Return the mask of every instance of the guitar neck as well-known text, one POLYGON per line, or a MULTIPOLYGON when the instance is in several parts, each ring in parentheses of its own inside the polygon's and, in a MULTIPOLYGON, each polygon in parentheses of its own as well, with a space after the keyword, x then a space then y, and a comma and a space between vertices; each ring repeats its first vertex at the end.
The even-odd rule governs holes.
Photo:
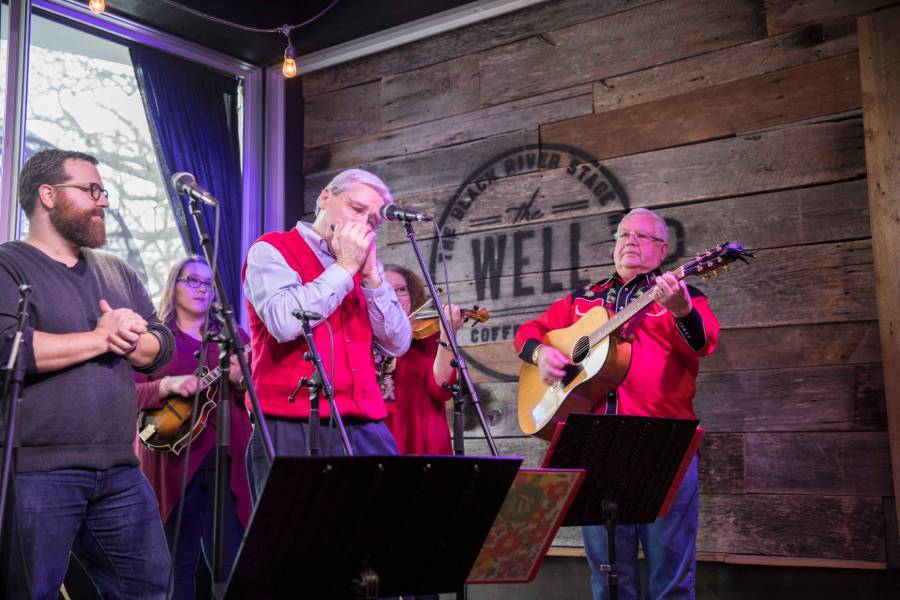
MULTIPOLYGON (((591 347, 606 338, 613 332, 621 327, 658 297, 661 289, 655 284, 647 293, 632 301, 622 310, 615 314, 602 326, 593 332, 589 337, 591 347)), ((674 274, 679 281, 685 278, 684 267, 674 270, 674 274)))

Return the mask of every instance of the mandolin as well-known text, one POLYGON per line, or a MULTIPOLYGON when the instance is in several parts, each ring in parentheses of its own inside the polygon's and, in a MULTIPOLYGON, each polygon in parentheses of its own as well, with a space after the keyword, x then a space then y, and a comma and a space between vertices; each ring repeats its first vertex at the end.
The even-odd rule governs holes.
MULTIPOLYGON (((619 336, 622 326, 658 297, 660 290, 656 285, 649 292, 633 300, 619 313, 610 313, 604 306, 598 306, 585 313, 579 320, 569 327, 548 332, 541 341, 558 349, 572 361, 562 380, 551 386, 542 383, 537 365, 523 363, 520 371, 518 393, 518 416, 520 428, 524 433, 550 440, 558 422, 564 421, 568 414, 574 412, 592 412, 608 393, 620 385, 628 371, 631 359, 631 343, 619 336)), ((702 275, 708 277, 710 273, 718 274, 719 270, 738 260, 745 262, 753 255, 737 243, 726 242, 688 262, 673 272, 680 281, 690 275, 702 275)))
MULTIPOLYGON (((211 370, 204 367, 194 374, 199 377, 199 416, 193 421, 194 399, 176 395, 167 396, 163 401, 164 405, 160 408, 141 411, 138 416, 137 423, 138 436, 144 446, 150 450, 178 454, 194 440, 204 430, 210 413, 216 406, 216 388, 212 387, 222 374, 221 366, 211 370)), ((248 353, 251 347, 248 343, 243 350, 248 353)))

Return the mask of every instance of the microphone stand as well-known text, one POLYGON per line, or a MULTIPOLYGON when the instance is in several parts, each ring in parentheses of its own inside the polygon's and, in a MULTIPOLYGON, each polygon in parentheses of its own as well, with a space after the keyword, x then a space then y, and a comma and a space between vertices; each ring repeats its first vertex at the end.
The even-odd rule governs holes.
POLYGON ((321 422, 319 405, 321 391, 325 390, 325 395, 329 402, 332 417, 335 421, 347 456, 354 456, 345 427, 334 398, 334 390, 328 378, 319 352, 315 343, 308 312, 302 310, 291 313, 302 322, 303 334, 310 349, 304 353, 304 360, 313 364, 315 371, 309 378, 301 377, 293 393, 289 396, 288 400, 293 403, 298 392, 301 387, 309 387, 310 414, 309 419, 309 456, 318 456, 320 452, 320 428, 321 422))
MULTIPOLYGON (((9 359, 6 365, 2 367, 3 375, 1 400, 6 401, 4 413, 5 429, 2 471, 0 478, 0 564, 8 565, 12 544, 14 503, 10 498, 14 497, 14 480, 19 442, 17 429, 18 405, 21 399, 21 390, 24 380, 25 363, 22 348, 24 344, 24 331, 28 318, 28 300, 32 291, 31 285, 22 284, 18 287, 20 295, 17 313, 17 327, 12 340, 9 359)), ((5 576, 0 578, 0 591, 6 588, 5 576)))
POLYGON ((462 356, 456 338, 455 331, 448 322, 428 268, 415 235, 411 220, 403 218, 403 226, 411 243, 438 316, 449 341, 450 347, 454 355, 452 363, 457 369, 459 373, 459 383, 449 387, 454 399, 454 455, 464 455, 464 433, 462 409, 465 396, 468 395, 476 414, 488 445, 493 456, 499 456, 492 434, 483 414, 477 392, 470 376, 466 362, 462 356))
POLYGON ((214 268, 214 259, 211 239, 201 217, 200 204, 202 200, 192 195, 187 195, 190 199, 190 211, 206 260, 213 270, 217 301, 213 309, 223 326, 220 335, 220 364, 223 374, 218 383, 218 405, 215 478, 216 486, 214 513, 213 544, 212 597, 218 599, 224 596, 228 575, 224 571, 224 511, 228 477, 227 462, 230 439, 230 382, 227 376, 232 354, 236 355, 244 380, 247 384, 256 422, 262 434, 264 450, 269 463, 273 461, 275 453, 263 413, 251 379, 251 374, 242 350, 243 346, 234 318, 234 312, 228 301, 218 268, 214 268))

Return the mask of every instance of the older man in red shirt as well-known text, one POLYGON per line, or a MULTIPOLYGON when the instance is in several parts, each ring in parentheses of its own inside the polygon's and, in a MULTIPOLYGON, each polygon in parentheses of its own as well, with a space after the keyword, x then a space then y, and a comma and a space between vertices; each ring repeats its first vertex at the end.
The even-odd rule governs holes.
MULTIPOLYGON (((591 308, 602 306, 613 312, 621 311, 628 303, 656 286, 660 288, 659 298, 629 323, 633 338, 631 367, 622 385, 597 402, 596 412, 675 418, 695 418, 693 403, 699 359, 713 352, 717 344, 719 324, 702 292, 678 280, 672 272, 663 273, 658 269, 668 254, 668 229, 664 220, 650 210, 638 208, 631 211, 618 225, 614 253, 615 273, 603 280, 578 289, 556 302, 540 317, 522 325, 516 333, 515 342, 521 358, 538 366, 542 380, 549 386, 561 379, 569 360, 556 348, 541 343, 541 338, 549 331, 570 326, 591 308)), ((647 560, 649 577, 647 598, 693 598, 695 593, 695 557, 698 500, 697 461, 694 457, 669 514, 651 524, 617 526, 616 549, 620 599, 640 599, 640 576, 637 559, 639 540, 647 560)), ((585 548, 592 571, 592 586, 595 599, 608 598, 606 575, 599 567, 608 563, 607 535, 603 526, 583 527, 585 548)))

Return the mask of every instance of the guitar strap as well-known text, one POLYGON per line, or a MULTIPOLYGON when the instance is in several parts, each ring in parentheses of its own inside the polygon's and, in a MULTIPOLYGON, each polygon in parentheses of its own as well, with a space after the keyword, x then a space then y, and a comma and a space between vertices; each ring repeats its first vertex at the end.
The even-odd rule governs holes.
MULTIPOLYGON (((625 308, 631 301, 640 297, 654 285, 655 278, 661 273, 657 270, 634 278, 625 285, 615 275, 606 280, 608 287, 603 295, 603 304, 609 311, 619 312, 625 308)), ((618 400, 617 389, 607 393, 606 404, 603 414, 610 415, 618 415, 618 400)), ((633 331, 643 318, 644 314, 636 314, 625 327, 629 331, 633 331)))

